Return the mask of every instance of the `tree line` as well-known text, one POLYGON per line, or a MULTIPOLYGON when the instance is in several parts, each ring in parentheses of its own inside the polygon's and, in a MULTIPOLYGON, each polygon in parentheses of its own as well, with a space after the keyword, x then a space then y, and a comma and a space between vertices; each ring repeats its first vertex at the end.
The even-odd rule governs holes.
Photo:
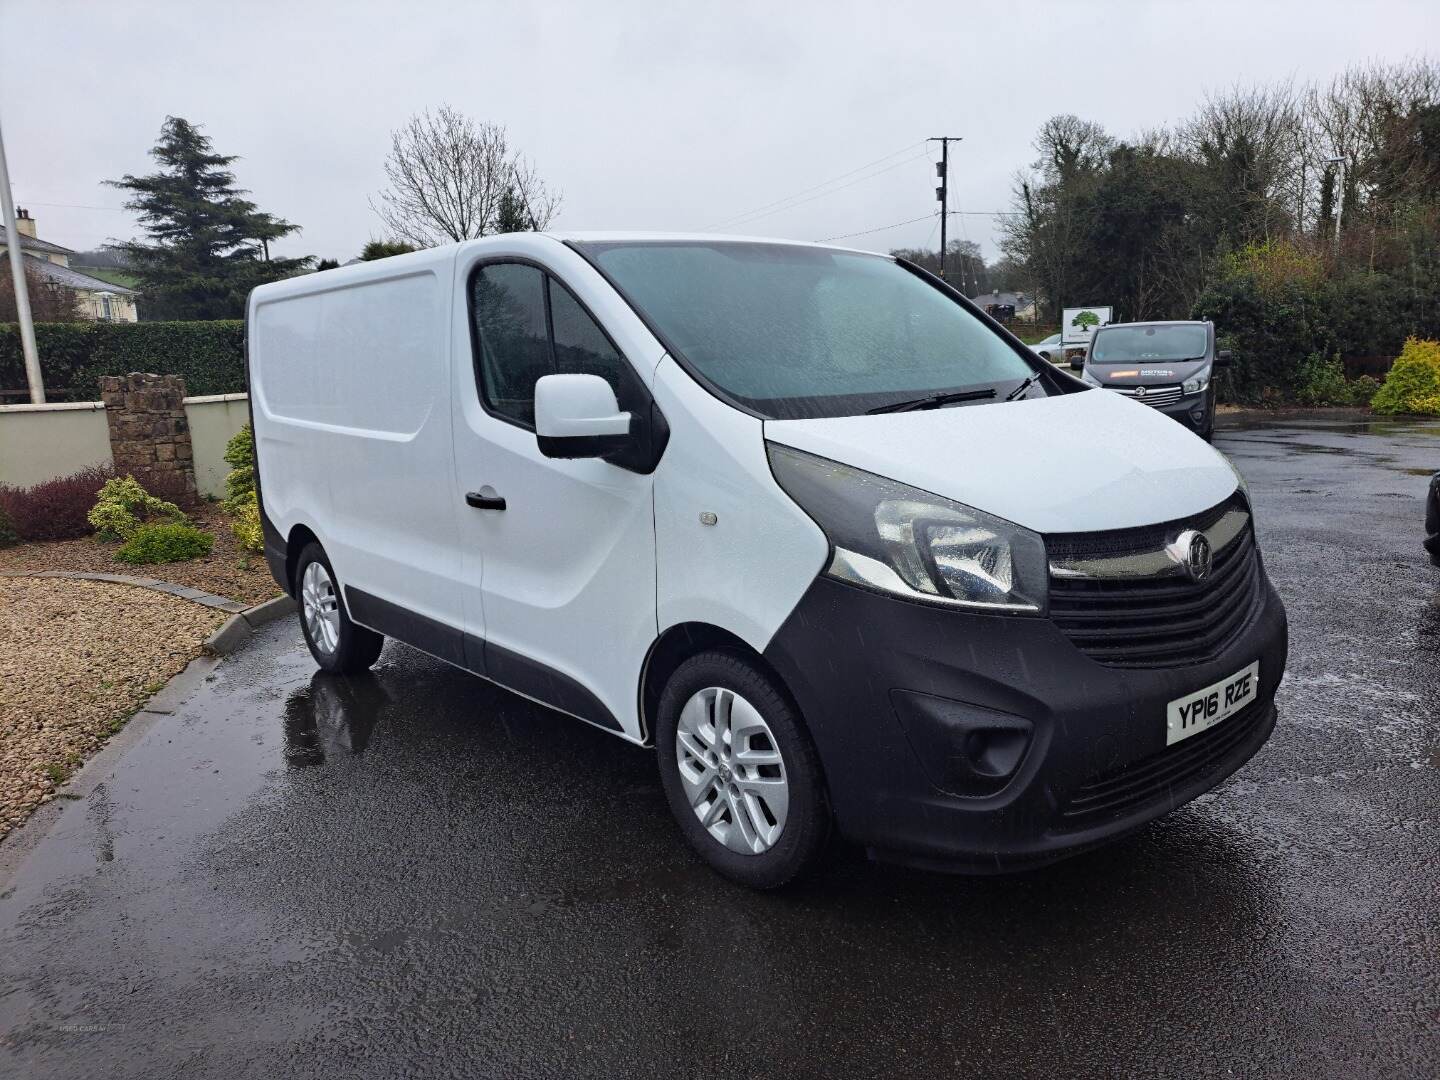
POLYGON ((1325 83, 1238 86, 1206 97, 1193 116, 1175 125, 1119 139, 1095 122, 1072 115, 1051 117, 1035 136, 1035 161, 1015 177, 1012 211, 1003 226, 1001 251, 1053 319, 1062 306, 1109 303, 1125 321, 1213 316, 1221 330, 1241 338, 1249 354, 1230 381, 1237 399, 1296 394, 1304 365, 1316 355, 1333 370, 1338 359, 1361 365, 1369 357, 1394 356, 1407 335, 1440 337, 1440 63, 1423 59, 1353 66, 1325 83))

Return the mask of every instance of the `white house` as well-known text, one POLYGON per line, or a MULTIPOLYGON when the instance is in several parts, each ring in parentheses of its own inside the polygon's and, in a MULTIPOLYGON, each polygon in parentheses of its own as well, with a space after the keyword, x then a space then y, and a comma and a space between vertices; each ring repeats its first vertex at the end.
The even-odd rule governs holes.
MULTIPOLYGON (((16 223, 26 267, 45 280, 74 294, 82 317, 102 321, 137 322, 136 291, 83 273, 70 267, 69 260, 74 250, 37 238, 35 220, 26 209, 16 209, 16 223)), ((8 246, 4 233, 0 231, 0 259, 8 257, 8 246)))

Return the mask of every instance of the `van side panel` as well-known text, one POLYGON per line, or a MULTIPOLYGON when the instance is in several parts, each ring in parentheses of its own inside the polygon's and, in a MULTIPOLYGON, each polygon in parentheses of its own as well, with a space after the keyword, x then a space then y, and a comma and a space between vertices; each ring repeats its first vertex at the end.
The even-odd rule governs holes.
POLYGON ((768 465, 762 421, 729 407, 705 391, 668 356, 657 367, 652 391, 670 423, 670 440, 655 475, 655 520, 657 547, 657 612, 660 631, 685 622, 707 623, 729 630, 761 653, 784 621, 789 617, 825 564, 830 547, 822 531, 778 486, 768 465), (703 524, 701 514, 715 514, 715 525, 703 524))
POLYGON ((438 258, 428 253, 384 261, 395 265, 330 271, 257 289, 250 303, 250 358, 257 451, 266 514, 283 535, 303 524, 318 536, 342 584, 459 630, 464 620, 457 587, 460 572, 453 479, 448 353, 453 250, 438 258))

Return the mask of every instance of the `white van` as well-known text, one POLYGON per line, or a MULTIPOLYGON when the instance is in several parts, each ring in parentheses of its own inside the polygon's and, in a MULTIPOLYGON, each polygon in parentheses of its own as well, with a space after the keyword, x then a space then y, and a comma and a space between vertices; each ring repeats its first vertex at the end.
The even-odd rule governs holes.
POLYGON ((1287 649, 1285 613, 1262 568, 1243 482, 1220 454, 1165 416, 1047 365, 941 281, 903 260, 833 247, 709 236, 509 234, 291 279, 255 289, 248 304, 248 360, 266 555, 277 580, 300 601, 302 627, 318 664, 335 673, 369 668, 389 636, 658 753, 663 786, 687 841, 720 872, 754 887, 778 887, 816 864, 831 828, 880 857, 984 873, 1043 863, 1117 837, 1197 796, 1247 761, 1270 735, 1287 649))

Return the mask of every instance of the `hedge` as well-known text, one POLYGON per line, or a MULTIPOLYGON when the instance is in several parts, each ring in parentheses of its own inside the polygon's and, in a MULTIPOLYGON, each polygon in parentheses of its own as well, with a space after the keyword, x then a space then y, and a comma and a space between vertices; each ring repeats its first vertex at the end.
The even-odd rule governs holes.
MULTIPOLYGON (((183 376, 188 395, 232 393, 245 391, 243 319, 213 321, 114 323, 106 322, 36 323, 35 332, 47 397, 50 401, 80 401, 99 400, 98 378, 140 371, 183 376)), ((0 400, 27 401, 22 349, 17 324, 0 324, 0 400)))

